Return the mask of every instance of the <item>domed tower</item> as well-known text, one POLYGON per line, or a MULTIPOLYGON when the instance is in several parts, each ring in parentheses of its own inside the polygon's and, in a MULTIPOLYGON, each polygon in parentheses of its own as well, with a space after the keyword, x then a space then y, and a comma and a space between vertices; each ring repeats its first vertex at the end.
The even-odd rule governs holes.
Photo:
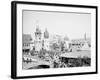
POLYGON ((48 51, 50 49, 49 40, 49 31, 48 33, 47 29, 45 29, 44 36, 44 49, 46 49, 48 51))
POLYGON ((36 29, 35 36, 36 41, 37 40, 41 40, 41 31, 38 26, 36 29))
POLYGON ((40 51, 42 48, 42 43, 41 36, 42 34, 40 28, 39 30, 39 26, 37 26, 35 34, 35 49, 36 51, 40 51))

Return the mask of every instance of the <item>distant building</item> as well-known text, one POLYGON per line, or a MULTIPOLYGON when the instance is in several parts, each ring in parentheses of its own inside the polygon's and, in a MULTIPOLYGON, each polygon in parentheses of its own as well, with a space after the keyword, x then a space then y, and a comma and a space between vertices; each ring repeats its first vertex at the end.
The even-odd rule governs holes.
POLYGON ((75 50, 83 50, 83 48, 84 48, 84 50, 86 49, 87 50, 87 47, 88 47, 88 51, 91 46, 91 39, 90 38, 86 38, 86 34, 85 34, 83 39, 73 39, 73 40, 71 40, 71 47, 74 52, 75 50), (83 47, 84 46, 84 47, 83 47))
POLYGON ((51 50, 58 51, 62 51, 63 49, 64 40, 63 39, 61 35, 54 34, 56 35, 53 35, 50 37, 51 41, 50 39, 51 50))
POLYGON ((23 52, 29 52, 29 51, 34 43, 32 42, 32 38, 30 34, 23 34, 22 39, 23 42, 22 43, 23 52))

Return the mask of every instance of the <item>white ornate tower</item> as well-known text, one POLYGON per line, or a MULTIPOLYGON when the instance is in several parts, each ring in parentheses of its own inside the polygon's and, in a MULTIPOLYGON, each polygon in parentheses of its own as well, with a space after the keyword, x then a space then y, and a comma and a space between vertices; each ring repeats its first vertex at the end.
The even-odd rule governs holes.
POLYGON ((40 51, 42 48, 42 43, 41 36, 42 34, 40 28, 39 30, 39 26, 37 26, 35 34, 35 49, 36 51, 40 51))

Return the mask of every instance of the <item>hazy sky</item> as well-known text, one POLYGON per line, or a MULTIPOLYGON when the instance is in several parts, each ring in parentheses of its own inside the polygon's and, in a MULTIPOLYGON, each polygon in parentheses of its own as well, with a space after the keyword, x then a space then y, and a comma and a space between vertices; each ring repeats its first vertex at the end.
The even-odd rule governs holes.
POLYGON ((51 34, 56 34, 64 36, 68 35, 67 36, 70 38, 68 39, 79 38, 84 38, 84 35, 86 31, 87 37, 90 37, 91 35, 91 14, 70 13, 69 12, 67 13, 68 12, 64 13, 56 12, 52 12, 36 11, 30 11, 24 10, 23 13, 23 33, 25 34, 29 34, 34 35, 35 29, 36 31, 36 26, 39 25, 39 29, 40 28, 43 34, 44 31, 46 27, 48 31, 51 34))

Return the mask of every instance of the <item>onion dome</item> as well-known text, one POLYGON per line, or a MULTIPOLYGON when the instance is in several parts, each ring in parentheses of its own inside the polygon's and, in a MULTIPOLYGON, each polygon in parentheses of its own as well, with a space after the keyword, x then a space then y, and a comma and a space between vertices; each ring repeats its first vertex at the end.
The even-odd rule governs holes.
POLYGON ((44 38, 49 38, 49 31, 48 33, 47 29, 45 29, 44 36, 44 38))

